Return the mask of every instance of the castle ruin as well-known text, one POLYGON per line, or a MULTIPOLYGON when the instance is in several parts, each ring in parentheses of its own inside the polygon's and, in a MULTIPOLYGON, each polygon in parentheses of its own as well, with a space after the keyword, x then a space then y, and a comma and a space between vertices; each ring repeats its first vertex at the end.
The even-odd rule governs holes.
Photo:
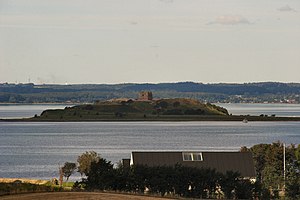
POLYGON ((141 101, 149 101, 153 100, 153 97, 152 92, 148 91, 141 91, 143 92, 139 92, 138 96, 138 100, 141 101))

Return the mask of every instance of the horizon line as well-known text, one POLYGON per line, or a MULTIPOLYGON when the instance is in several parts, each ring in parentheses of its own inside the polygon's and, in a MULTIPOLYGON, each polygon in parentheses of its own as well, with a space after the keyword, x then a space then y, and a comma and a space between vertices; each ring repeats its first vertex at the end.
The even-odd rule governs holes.
POLYGON ((206 82, 188 81, 172 81, 168 82, 128 82, 108 83, 45 83, 25 82, 20 82, 16 83, 12 82, 0 82, 1 85, 7 84, 16 85, 24 85, 28 84, 41 85, 114 85, 131 84, 135 84, 139 85, 146 84, 150 84, 154 85, 161 84, 167 84, 186 83, 191 83, 208 85, 213 84, 246 84, 265 83, 274 83, 293 84, 299 84, 300 82, 291 82, 271 81, 263 81, 243 82, 206 82))

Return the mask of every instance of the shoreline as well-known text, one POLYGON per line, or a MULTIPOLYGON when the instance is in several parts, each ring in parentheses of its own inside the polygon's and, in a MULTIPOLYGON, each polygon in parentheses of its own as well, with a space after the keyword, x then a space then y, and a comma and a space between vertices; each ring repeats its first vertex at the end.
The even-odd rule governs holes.
POLYGON ((87 104, 85 103, 51 103, 47 102, 49 103, 0 103, 0 106, 5 105, 76 105, 87 104))
POLYGON ((222 116, 207 115, 203 116, 184 116, 186 117, 178 116, 162 116, 158 117, 140 118, 104 118, 98 119, 94 118, 86 119, 46 119, 44 118, 42 119, 38 117, 36 118, 24 118, 4 119, 0 119, 0 122, 176 122, 209 121, 238 121, 243 122, 246 118, 247 122, 270 122, 285 121, 296 122, 300 121, 300 117, 283 117, 263 116, 265 117, 259 116, 248 116, 240 115, 222 116))
MULTIPOLYGON (((0 106, 3 105, 78 105, 93 104, 93 102, 44 102, 26 103, 18 103, 4 102, 0 102, 0 106)), ((254 105, 257 104, 269 105, 268 104, 272 105, 276 104, 283 105, 300 105, 300 103, 293 103, 275 102, 270 102, 266 103, 262 102, 236 102, 238 103, 230 102, 209 102, 212 104, 248 104, 254 105)))

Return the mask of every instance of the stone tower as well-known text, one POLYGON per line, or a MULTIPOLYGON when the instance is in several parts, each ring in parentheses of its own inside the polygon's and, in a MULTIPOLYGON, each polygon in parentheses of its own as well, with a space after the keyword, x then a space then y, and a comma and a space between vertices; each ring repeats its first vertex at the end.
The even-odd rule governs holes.
POLYGON ((151 101, 153 99, 152 92, 148 91, 141 91, 143 92, 139 92, 138 96, 138 100, 141 101, 151 101))

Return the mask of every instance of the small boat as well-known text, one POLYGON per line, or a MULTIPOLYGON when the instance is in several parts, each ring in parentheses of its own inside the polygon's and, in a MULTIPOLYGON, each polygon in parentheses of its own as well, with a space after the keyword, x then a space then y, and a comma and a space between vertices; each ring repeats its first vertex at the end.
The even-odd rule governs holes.
POLYGON ((244 123, 248 123, 248 121, 245 117, 245 120, 244 118, 242 122, 244 123))

